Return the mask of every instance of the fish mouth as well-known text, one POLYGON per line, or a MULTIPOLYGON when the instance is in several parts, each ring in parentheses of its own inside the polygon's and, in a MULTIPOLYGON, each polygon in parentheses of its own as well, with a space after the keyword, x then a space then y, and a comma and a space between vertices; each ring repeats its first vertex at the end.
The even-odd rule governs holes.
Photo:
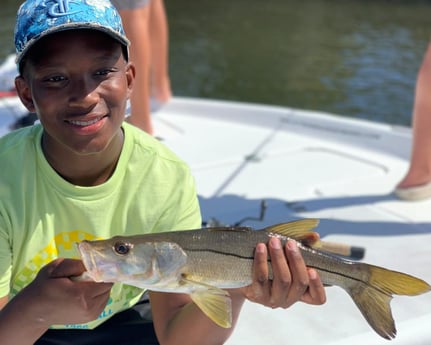
POLYGON ((95 257, 92 253, 91 246, 88 242, 84 240, 83 242, 77 243, 77 245, 81 259, 88 274, 93 280, 97 281, 101 281, 99 271, 98 273, 97 265, 95 257))

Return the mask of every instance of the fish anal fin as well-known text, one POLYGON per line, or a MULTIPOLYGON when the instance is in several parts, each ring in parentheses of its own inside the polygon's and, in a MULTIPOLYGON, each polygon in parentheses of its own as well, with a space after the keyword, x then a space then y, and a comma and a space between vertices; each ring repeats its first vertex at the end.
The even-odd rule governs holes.
POLYGON ((277 224, 264 229, 270 234, 279 235, 291 238, 298 241, 307 246, 315 248, 319 248, 321 246, 320 241, 320 237, 318 233, 310 230, 318 226, 319 220, 317 219, 303 219, 290 222, 277 224))
POLYGON ((223 328, 232 328, 232 308, 231 299, 228 292, 213 286, 203 283, 194 281, 189 278, 183 277, 182 282, 180 283, 194 286, 190 295, 193 302, 201 309, 203 313, 218 325, 223 328))

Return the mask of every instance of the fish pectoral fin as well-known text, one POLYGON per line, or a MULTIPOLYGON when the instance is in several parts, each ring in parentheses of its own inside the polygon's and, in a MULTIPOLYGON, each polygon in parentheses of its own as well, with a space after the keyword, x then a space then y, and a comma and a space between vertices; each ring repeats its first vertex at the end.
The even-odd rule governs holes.
POLYGON ((192 300, 202 311, 202 312, 218 325, 224 328, 230 328, 232 325, 232 310, 231 299, 228 292, 213 286, 187 279, 183 279, 183 283, 193 285, 197 288, 190 294, 192 300))
POLYGON ((318 225, 319 221, 318 219, 303 219, 290 222, 278 224, 265 228, 265 232, 266 231, 273 234, 280 235, 294 239, 310 247, 317 248, 321 246, 319 233, 310 230, 314 228, 318 225))
POLYGON ((219 326, 225 328, 230 328, 232 325, 232 319, 231 300, 228 294, 225 294, 223 290, 217 289, 207 290, 197 291, 191 294, 191 297, 193 301, 203 312, 206 315, 219 326))

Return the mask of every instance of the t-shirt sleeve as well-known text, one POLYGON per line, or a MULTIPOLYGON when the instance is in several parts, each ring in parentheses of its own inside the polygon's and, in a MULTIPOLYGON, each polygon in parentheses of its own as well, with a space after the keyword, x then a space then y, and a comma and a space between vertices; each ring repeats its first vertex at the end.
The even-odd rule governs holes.
POLYGON ((178 213, 177 222, 178 230, 183 230, 201 228, 202 221, 199 203, 196 190, 195 182, 192 174, 188 171, 185 179, 182 193, 179 194, 180 201, 179 203, 181 206, 178 213))
POLYGON ((177 180, 173 186, 171 194, 169 198, 169 202, 161 219, 160 220, 155 232, 186 230, 196 229, 201 228, 202 221, 199 203, 194 179, 188 167, 187 167, 177 176, 177 180))
POLYGON ((10 285, 12 265, 12 255, 10 246, 9 237, 6 230, 4 222, 4 217, 0 212, 0 297, 3 297, 9 294, 10 290, 10 285))

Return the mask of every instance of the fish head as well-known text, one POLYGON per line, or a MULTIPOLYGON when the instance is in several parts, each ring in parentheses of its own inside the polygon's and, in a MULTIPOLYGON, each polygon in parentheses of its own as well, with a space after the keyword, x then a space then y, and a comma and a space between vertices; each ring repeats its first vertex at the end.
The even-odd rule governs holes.
POLYGON ((78 243, 78 248, 81 258, 89 276, 95 281, 100 282, 122 282, 127 284, 145 288, 161 284, 165 284, 180 277, 187 261, 187 255, 178 244, 171 242, 150 242, 134 241, 133 237, 114 237, 108 240, 84 241, 78 243))

